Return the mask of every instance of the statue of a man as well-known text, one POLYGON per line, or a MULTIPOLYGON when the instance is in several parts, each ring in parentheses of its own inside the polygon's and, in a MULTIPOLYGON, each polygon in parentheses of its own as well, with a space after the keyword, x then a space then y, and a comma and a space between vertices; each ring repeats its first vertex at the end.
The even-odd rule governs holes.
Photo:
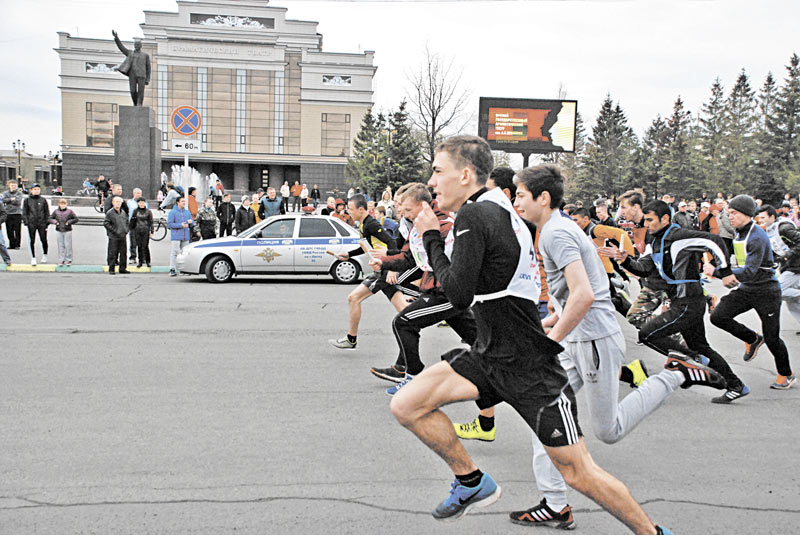
POLYGON ((151 68, 149 55, 145 53, 141 50, 142 46, 141 40, 135 40, 133 52, 126 48, 120 40, 116 31, 112 30, 115 41, 120 51, 127 56, 117 70, 128 77, 131 97, 133 101, 134 106, 142 106, 144 97, 145 86, 149 84, 151 72, 151 68))

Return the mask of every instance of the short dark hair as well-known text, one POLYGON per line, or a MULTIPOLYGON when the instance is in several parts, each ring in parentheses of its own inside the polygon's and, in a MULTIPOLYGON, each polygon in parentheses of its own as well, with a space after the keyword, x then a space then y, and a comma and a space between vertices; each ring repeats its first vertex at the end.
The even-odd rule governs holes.
POLYGON ((560 209, 569 215, 571 215, 575 210, 579 209, 577 205, 573 203, 563 204, 560 209))
POLYGON ((190 195, 197 190, 197 188, 192 186, 193 187, 189 187, 188 194, 190 195))
POLYGON ((641 208, 644 203, 644 193, 642 189, 633 189, 627 191, 620 196, 619 199, 620 202, 625 201, 630 205, 634 205, 638 204, 641 208))
POLYGON ((770 216, 777 218, 777 214, 778 215, 776 210, 772 205, 766 204, 767 205, 763 205, 758 209, 757 213, 766 212, 767 212, 769 217, 770 216))
POLYGON ((386 215, 386 210, 384 206, 383 205, 379 205, 378 207, 377 205, 376 211, 381 213, 384 215, 386 215))
POLYGON ((368 207, 367 201, 365 195, 358 193, 360 194, 356 194, 347 201, 353 202, 356 209, 361 208, 367 209, 368 207))
POLYGON ((564 195, 564 180, 561 171, 557 166, 550 164, 545 164, 526 168, 518 172, 515 178, 515 184, 523 184, 530 193, 534 199, 539 197, 545 190, 550 194, 550 208, 553 209, 559 207, 564 195))
POLYGON ((588 209, 584 208, 585 207, 580 207, 571 212, 570 215, 575 215, 583 217, 589 217, 590 215, 588 209))
POLYGON ((663 218, 664 215, 669 215, 671 220, 671 211, 669 205, 663 201, 659 200, 655 200, 650 202, 646 205, 642 209, 645 214, 652 212, 656 215, 659 220, 663 218))
POLYGON ((515 174, 514 170, 508 167, 497 167, 491 171, 489 178, 493 180, 499 189, 509 189, 512 202, 516 195, 516 186, 514 183, 514 178, 515 174))
POLYGON ((492 153, 488 144, 482 137, 461 135, 451 137, 438 144, 434 153, 446 152, 460 165, 470 167, 475 171, 477 178, 477 182, 481 185, 485 184, 494 165, 492 153))

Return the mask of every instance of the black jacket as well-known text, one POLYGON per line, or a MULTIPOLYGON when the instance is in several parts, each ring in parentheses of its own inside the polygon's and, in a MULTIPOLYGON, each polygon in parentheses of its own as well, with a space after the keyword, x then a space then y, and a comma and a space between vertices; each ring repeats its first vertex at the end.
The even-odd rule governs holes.
MULTIPOLYGON (((104 212, 108 212, 113 210, 113 195, 109 195, 104 201, 104 212)), ((123 198, 123 202, 121 206, 121 210, 128 214, 129 214, 129 208, 126 201, 123 198)))
POLYGON ((621 266, 638 277, 659 277, 667 283, 667 294, 671 300, 682 299, 705 299, 701 284, 699 267, 702 253, 709 252, 717 259, 720 278, 731 274, 726 245, 720 237, 710 233, 685 229, 670 225, 648 237, 652 253, 635 260, 628 256, 621 266), (653 256, 661 254, 663 275, 659 270, 653 256), (667 281, 691 281, 678 284, 667 281), (673 265, 673 255, 676 259, 673 265))
POLYGON ((222 202, 218 207, 216 213, 221 225, 225 226, 229 225, 235 221, 236 215, 236 209, 231 202, 222 202))
POLYGON ((46 227, 48 223, 50 212, 48 203, 46 199, 40 195, 36 196, 31 195, 23 202, 22 217, 23 221, 26 226, 41 227, 46 227))
MULTIPOLYGON (((395 240, 388 234, 379 221, 370 215, 367 215, 364 220, 360 228, 362 237, 367 240, 370 247, 374 247, 373 238, 374 238, 386 244, 388 250, 392 250, 396 249, 395 240)), ((364 251, 359 247, 348 252, 351 258, 365 253, 364 251)))
POLYGON ((255 225, 256 223, 255 213, 251 209, 240 206, 236 211, 234 227, 237 233, 237 234, 242 232, 255 225))
POLYGON ((778 230, 780 238, 789 249, 788 253, 783 256, 774 255, 780 267, 781 271, 790 271, 794 273, 800 273, 800 230, 792 223, 788 221, 778 221, 778 230))
POLYGON ((129 223, 127 214, 123 209, 118 212, 113 208, 106 213, 103 225, 107 232, 108 238, 123 239, 126 237, 129 230, 129 223))
POLYGON ((6 211, 4 203, 0 199, 0 225, 1 225, 6 222, 7 218, 7 211, 6 211))
POLYGON ((130 219, 130 230, 138 235, 146 235, 152 233, 154 224, 152 212, 147 208, 144 209, 137 207, 130 219))

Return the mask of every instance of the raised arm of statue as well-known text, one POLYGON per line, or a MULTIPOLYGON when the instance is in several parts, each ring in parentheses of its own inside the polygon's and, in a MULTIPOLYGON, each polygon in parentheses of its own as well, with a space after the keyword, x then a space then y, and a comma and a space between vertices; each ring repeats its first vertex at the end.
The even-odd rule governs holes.
POLYGON ((124 45, 119 38, 117 33, 115 30, 111 30, 114 37, 115 42, 119 50, 127 57, 130 53, 130 52, 124 45))

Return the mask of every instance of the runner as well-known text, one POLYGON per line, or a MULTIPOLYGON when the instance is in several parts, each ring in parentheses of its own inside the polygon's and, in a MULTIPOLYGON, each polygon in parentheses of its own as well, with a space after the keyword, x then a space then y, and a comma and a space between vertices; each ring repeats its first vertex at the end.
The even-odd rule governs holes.
MULTIPOLYGON (((449 403, 477 399, 480 407, 488 407, 505 400, 515 408, 543 443, 568 484, 590 497, 638 534, 670 533, 653 524, 623 484, 594 464, 583 441, 577 419, 576 401, 566 375, 556 357, 563 349, 557 342, 561 337, 555 329, 546 337, 538 317, 539 275, 530 228, 516 215, 508 199, 499 190, 487 190, 484 186, 492 167, 492 151, 482 138, 458 135, 437 146, 430 183, 442 210, 458 211, 454 229, 455 239, 451 259, 447 257, 437 218, 431 207, 425 207, 415 221, 434 272, 451 304, 462 310, 472 305, 478 325, 478 338, 471 348, 452 350, 445 361, 429 367, 395 395, 390 406, 395 417, 447 463, 455 475, 450 494, 432 513, 437 520, 457 520, 473 507, 483 507, 495 502, 502 492, 491 476, 480 471, 459 441, 448 417, 439 408, 449 403)), ((565 334, 577 323, 570 307, 560 321, 565 334)))
MULTIPOLYGON (((380 291, 390 300, 398 312, 402 311, 408 304, 407 296, 415 298, 419 295, 418 287, 413 283, 420 278, 421 272, 415 268, 400 273, 392 272, 375 272, 366 277, 348 296, 349 316, 349 325, 347 334, 343 338, 327 340, 334 347, 340 349, 355 350, 357 346, 357 337, 362 311, 362 302, 366 299, 380 291)), ((357 223, 362 236, 371 248, 386 251, 398 252, 394 241, 376 219, 368 214, 366 197, 358 193, 348 202, 350 214, 357 223)), ((352 257, 364 254, 364 250, 360 247, 349 252, 338 255, 339 260, 346 260, 352 257)))
MULTIPOLYGON (((386 390, 387 395, 393 395, 424 369, 419 353, 420 330, 445 320, 467 345, 474 343, 476 336, 475 319, 470 309, 458 310, 450 303, 442 290, 425 252, 422 235, 413 227, 406 245, 401 254, 376 258, 371 265, 376 270, 406 271, 418 267, 423 273, 419 287, 420 297, 395 316, 391 324, 400 350, 395 365, 388 368, 371 368, 371 373, 383 379, 400 383, 386 390), (401 369, 405 370, 404 377, 399 374, 401 369)), ((426 205, 433 209, 439 221, 440 233, 445 242, 445 252, 450 255, 454 239, 452 233, 453 219, 449 214, 438 209, 426 186, 421 183, 413 183, 404 191, 402 210, 412 221, 426 205)))
MULTIPOLYGON (((721 299, 711 315, 711 323, 745 342, 744 362, 750 362, 755 358, 761 345, 766 343, 773 355, 778 374, 777 381, 770 387, 778 389, 789 389, 796 380, 790 366, 788 351, 780 335, 781 288, 775 276, 773 256, 769 238, 764 230, 754 223, 753 218, 756 213, 756 202, 748 195, 739 195, 730 200, 728 209, 730 220, 737 233, 733 241, 733 250, 739 267, 732 270, 734 278, 722 281, 727 288, 735 288, 721 299), (761 321, 763 334, 758 334, 733 318, 754 308, 761 321)), ((730 403, 750 392, 745 384, 732 384, 723 396, 714 399, 715 403, 730 403)), ((708 276, 717 272, 711 264, 705 263, 704 270, 708 276)))

